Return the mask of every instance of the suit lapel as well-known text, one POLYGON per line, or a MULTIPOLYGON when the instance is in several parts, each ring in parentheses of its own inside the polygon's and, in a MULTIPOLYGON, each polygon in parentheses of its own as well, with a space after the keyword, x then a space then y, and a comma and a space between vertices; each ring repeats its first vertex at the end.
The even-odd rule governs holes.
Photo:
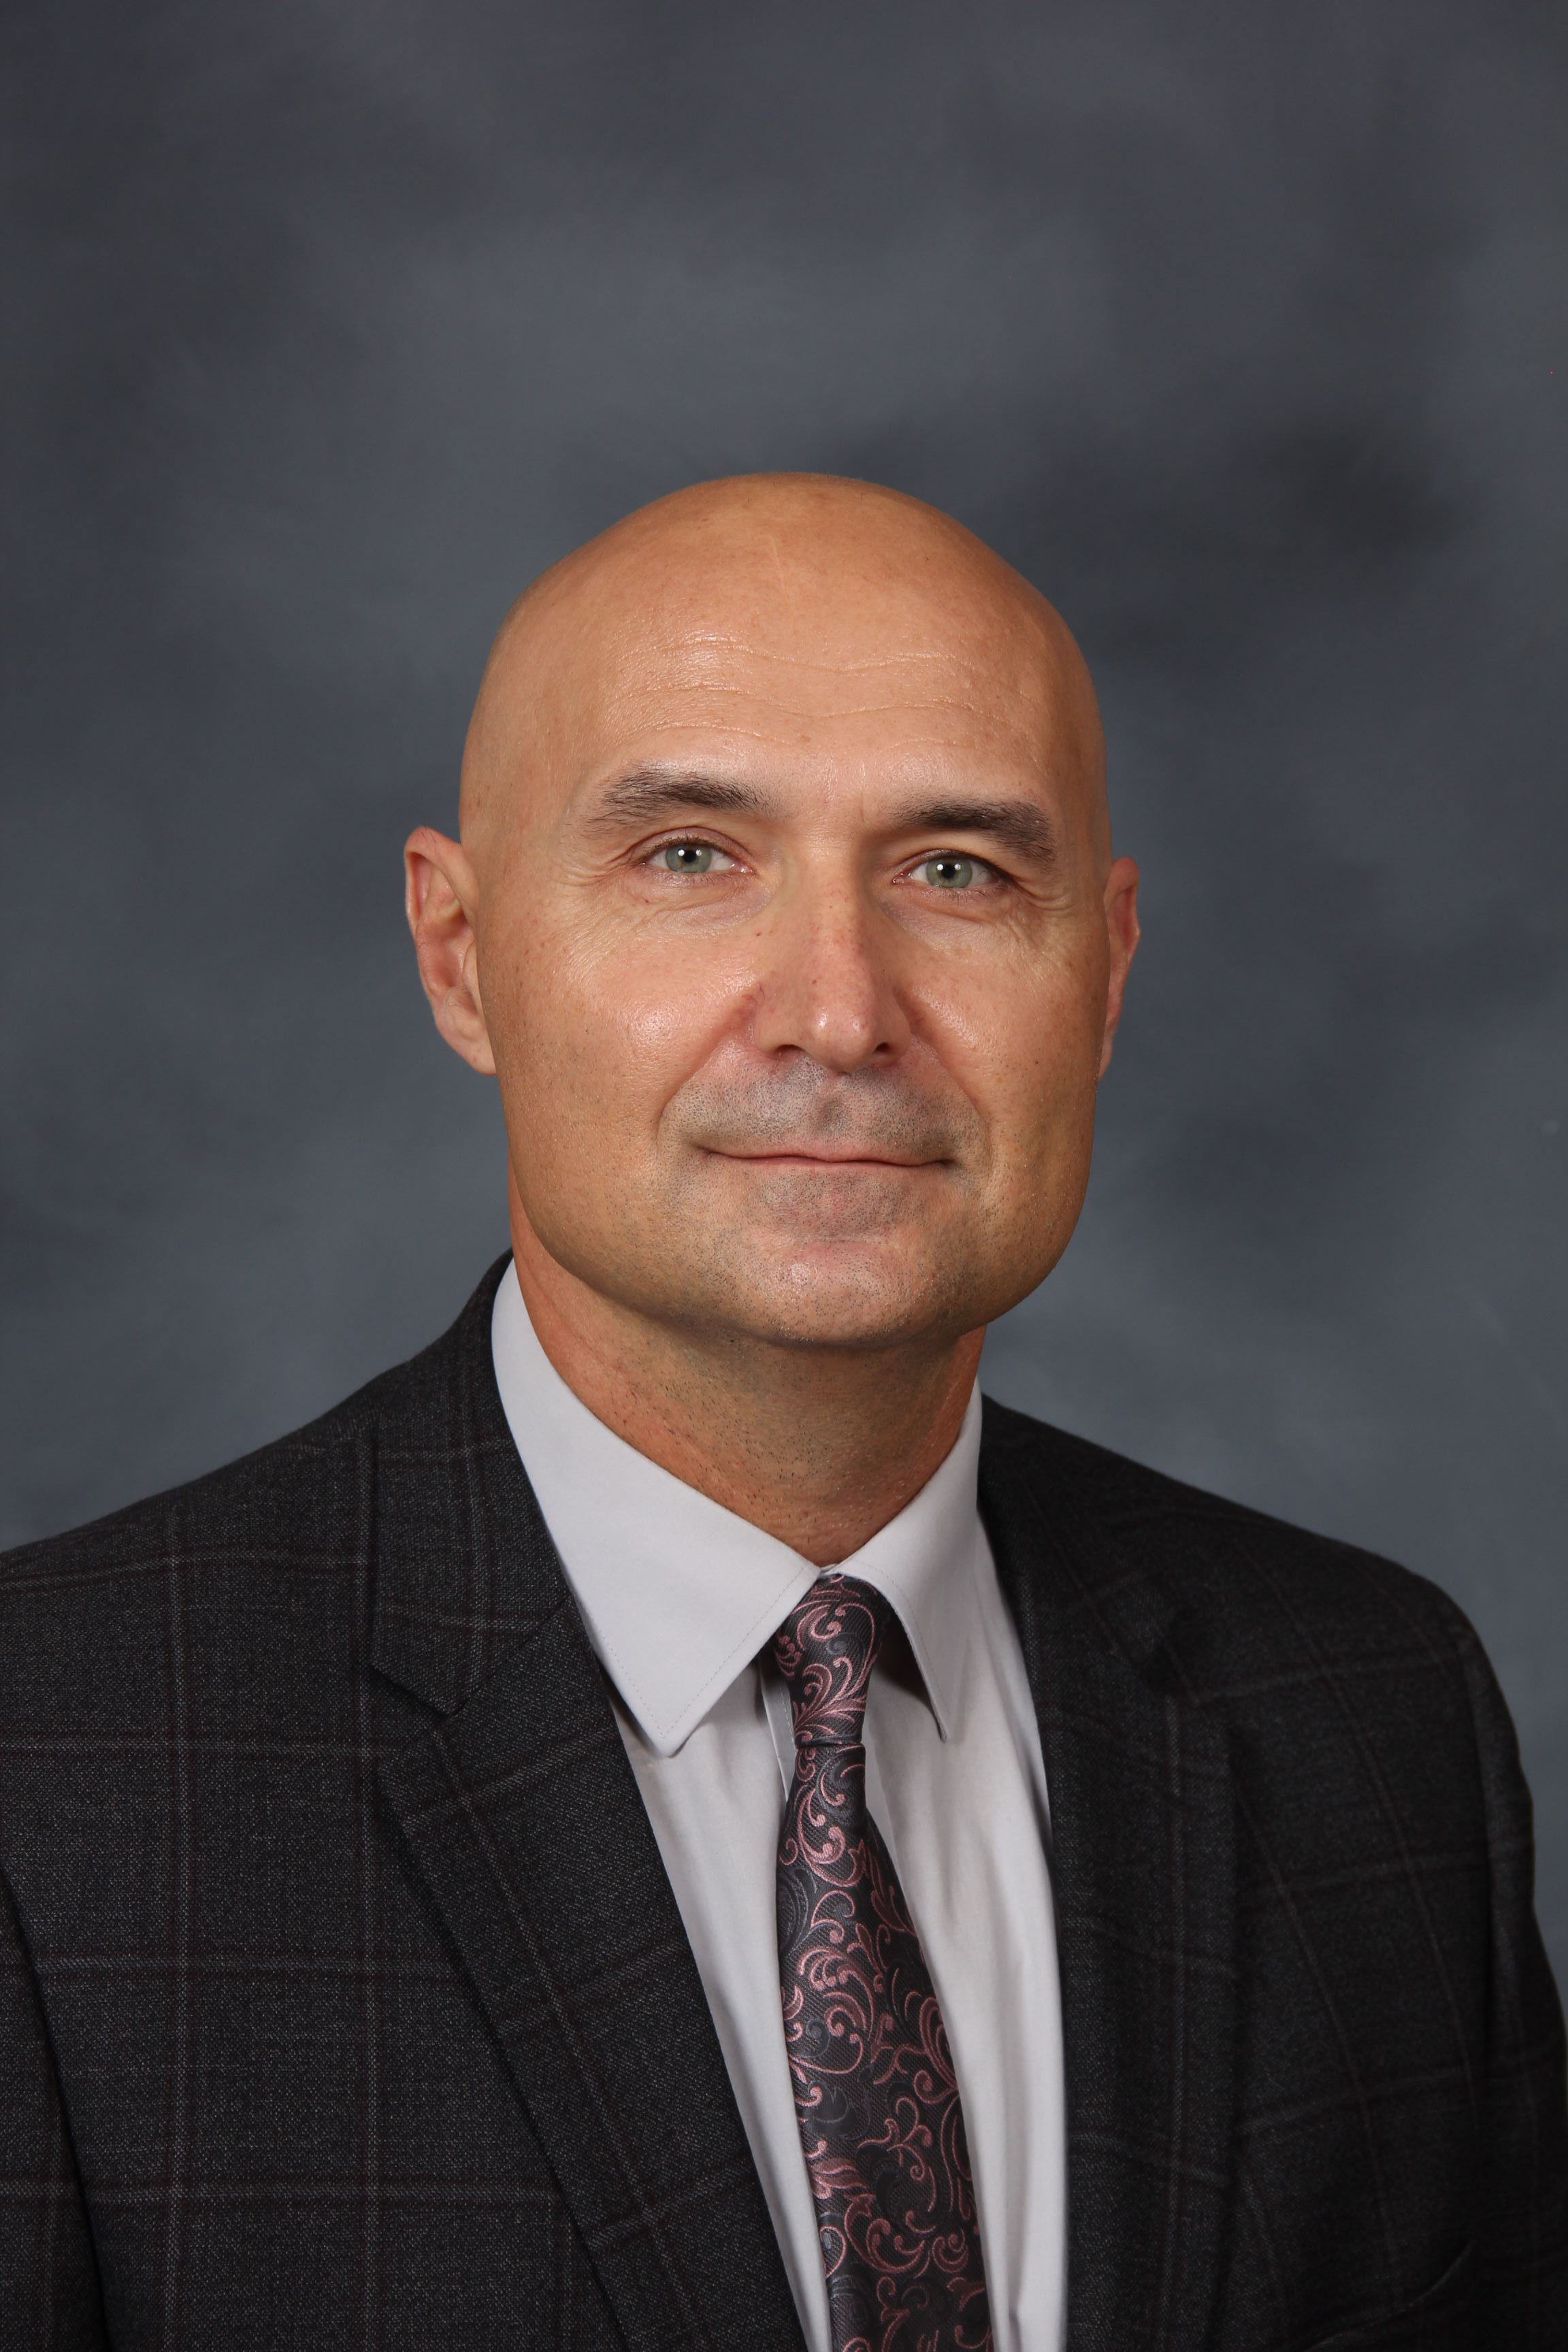
POLYGON ((484 2008, 627 2344, 638 2352, 731 2352, 737 2344, 797 2351, 802 2339, 781 2258, 696 1967, 599 1672, 504 1421, 490 1367, 489 1329, 498 1266, 454 1330, 415 1367, 418 1402, 401 1427, 384 1422, 379 1455, 375 1664, 426 1701, 441 1719, 383 1766, 382 1788, 484 2008))
POLYGON ((1200 2352, 1207 2345, 1230 2204, 1236 1965, 1233 1798, 1224 1725, 1178 1695, 1165 1646, 1170 1612, 1152 1582, 1115 1545, 1112 1511, 1084 1495, 1083 1450, 1060 1444, 1060 1478, 1051 1477, 1051 1435, 987 1402, 982 1499, 1002 1581, 1017 1624, 1040 1725, 1051 1817, 1052 1868, 1062 1993, 1068 2153, 1068 2352, 1200 2352))

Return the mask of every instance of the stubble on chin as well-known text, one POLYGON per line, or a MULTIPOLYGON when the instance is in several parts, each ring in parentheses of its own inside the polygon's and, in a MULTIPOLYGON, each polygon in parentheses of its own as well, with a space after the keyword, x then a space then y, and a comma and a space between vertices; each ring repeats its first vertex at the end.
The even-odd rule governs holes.
POLYGON ((691 1153, 673 1176, 661 1205, 645 1192, 635 1231, 623 1225, 619 1251, 636 1304, 707 1335, 791 1346, 889 1348, 941 1329, 951 1336, 974 1326, 968 1307, 980 1287, 973 1215, 953 1214, 956 1181, 948 1171, 912 1171, 888 1181, 869 1171, 824 1176, 715 1165, 715 1155, 691 1153), (940 1186, 948 1197, 938 1206, 919 1197, 940 1186))

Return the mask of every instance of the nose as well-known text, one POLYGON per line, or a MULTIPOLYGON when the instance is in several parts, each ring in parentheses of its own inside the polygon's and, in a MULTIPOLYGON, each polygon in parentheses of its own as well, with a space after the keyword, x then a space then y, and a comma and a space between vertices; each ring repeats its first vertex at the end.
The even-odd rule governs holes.
POLYGON ((796 1049, 834 1072, 847 1073, 897 1059, 910 1045, 910 1027, 889 964, 887 941, 863 891, 847 876, 828 880, 802 877, 769 912, 752 1042, 764 1054, 796 1049))

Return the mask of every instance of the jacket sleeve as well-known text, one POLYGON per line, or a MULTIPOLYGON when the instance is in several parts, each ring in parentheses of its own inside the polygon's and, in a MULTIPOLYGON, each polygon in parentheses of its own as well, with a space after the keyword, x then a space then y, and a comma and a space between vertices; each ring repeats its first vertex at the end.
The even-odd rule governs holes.
POLYGON ((1477 2222, 1485 2324, 1479 2339, 1489 2352, 1561 2352, 1568 2344, 1568 2086, 1563 2013, 1534 1912, 1532 1808, 1508 1708, 1478 1638, 1459 1611, 1447 1601, 1444 1610, 1466 1674, 1487 1813, 1491 1880, 1491 1965, 1486 2119, 1488 2169, 1486 2197, 1477 2222))
POLYGON ((88 2219, 41 2004, 9 1888, 0 1876, 0 2352, 105 2352, 109 2343, 88 2219))

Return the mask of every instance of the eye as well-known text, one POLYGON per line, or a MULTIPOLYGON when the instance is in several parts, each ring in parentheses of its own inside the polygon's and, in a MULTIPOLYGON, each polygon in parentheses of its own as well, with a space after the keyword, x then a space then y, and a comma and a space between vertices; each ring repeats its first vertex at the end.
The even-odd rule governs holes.
POLYGON ((933 887, 950 890, 964 890, 976 881, 978 861, 957 853, 940 853, 924 860, 914 870, 919 877, 933 887))
POLYGON ((689 876, 703 874, 729 867, 733 861, 714 845, 700 840, 683 840, 667 844, 655 854, 655 863, 671 873, 689 876))

